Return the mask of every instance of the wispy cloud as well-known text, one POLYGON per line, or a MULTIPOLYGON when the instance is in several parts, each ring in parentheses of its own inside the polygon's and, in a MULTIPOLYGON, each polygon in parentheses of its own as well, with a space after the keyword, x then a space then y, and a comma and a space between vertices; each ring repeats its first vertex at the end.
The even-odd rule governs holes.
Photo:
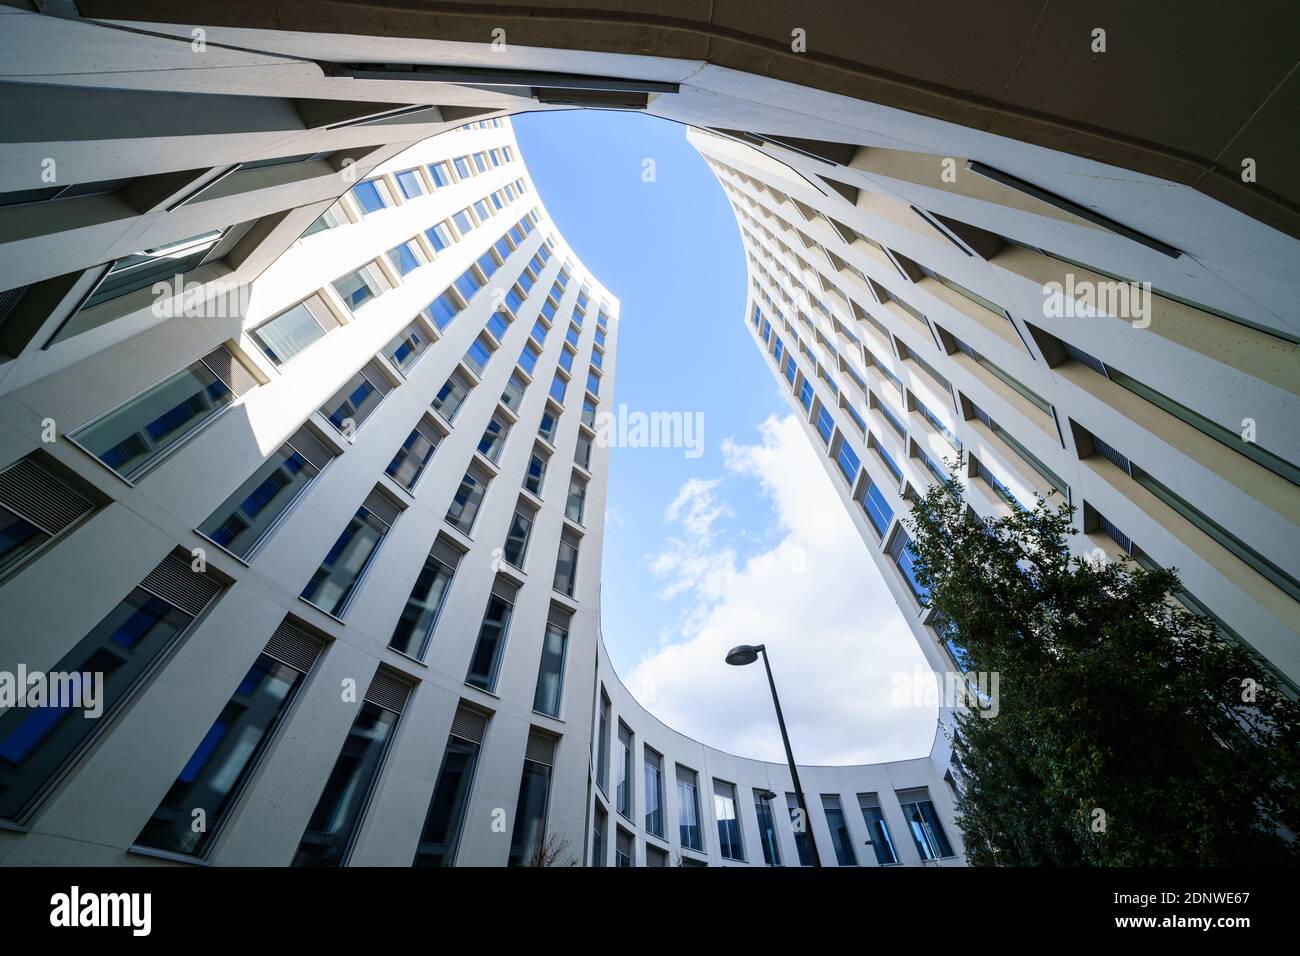
POLYGON ((900 709, 891 705, 892 675, 925 665, 919 649, 794 417, 767 419, 760 427, 761 441, 750 446, 729 440, 724 447, 725 477, 688 480, 663 515, 674 530, 666 548, 648 559, 649 570, 664 583, 659 598, 684 601, 682 614, 659 648, 645 655, 627 676, 627 685, 649 709, 674 728, 728 751, 769 760, 783 760, 783 752, 761 668, 736 669, 722 662, 727 649, 739 643, 765 643, 769 650, 797 758, 806 763, 846 763, 909 758, 929 752, 937 716, 932 709, 900 709), (775 542, 741 560, 717 525, 732 512, 723 495, 729 481, 756 481, 774 511, 775 542))

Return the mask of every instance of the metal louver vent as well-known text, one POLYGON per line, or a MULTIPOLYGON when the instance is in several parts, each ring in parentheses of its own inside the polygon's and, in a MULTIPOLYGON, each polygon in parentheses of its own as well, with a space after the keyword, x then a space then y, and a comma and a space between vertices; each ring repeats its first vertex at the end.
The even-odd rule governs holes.
POLYGON ((454 736, 475 744, 482 744, 487 722, 487 715, 471 708, 461 705, 457 709, 452 722, 450 733, 454 736))
POLYGON ((372 359, 362 368, 362 372, 380 394, 382 396, 386 395, 392 390, 393 386, 387 375, 383 372, 382 367, 377 360, 372 359))
POLYGON ((206 355, 201 360, 219 379, 229 387, 236 397, 240 397, 258 385, 257 381, 247 369, 226 346, 222 345, 206 355))
POLYGON ((303 426, 288 439, 288 444, 320 472, 336 455, 308 428, 303 426))
POLYGON ((1 291, 0 292, 0 323, 2 323, 23 296, 30 286, 23 286, 1 291))
POLYGON ((196 617, 220 590, 220 585, 207 574, 193 571, 188 560, 175 554, 170 554, 142 581, 140 586, 172 604, 179 609, 196 617))
POLYGON ((549 766, 553 766, 555 750, 557 741, 553 737, 534 731, 529 736, 524 759, 549 766))
POLYGON ((516 599, 518 590, 518 586, 507 579, 498 575, 494 580, 491 589, 491 594, 513 605, 516 599))
POLYGON ((375 674, 365 695, 365 701, 400 715, 410 693, 411 685, 379 669, 375 674))
POLYGON ((61 191, 55 198, 62 200, 87 196, 108 194, 115 192, 130 180, 124 178, 110 180, 90 182, 70 185, 61 191))
POLYGON ((94 504, 29 456, 17 462, 0 473, 0 502, 53 537, 94 509, 94 504))
POLYGON ((453 571, 457 568, 462 553, 446 542, 443 538, 439 537, 435 541, 430 553, 431 557, 445 565, 453 571))
POLYGON ((322 641, 292 624, 286 619, 279 626, 268 642, 263 653, 305 674, 310 672, 324 645, 322 641))
POLYGON ((363 507, 373 515, 391 527, 401 512, 401 508, 388 497, 376 488, 366 498, 363 503, 363 507))
POLYGON ((569 630, 572 613, 566 609, 554 604, 551 604, 548 612, 547 623, 567 632, 569 630))

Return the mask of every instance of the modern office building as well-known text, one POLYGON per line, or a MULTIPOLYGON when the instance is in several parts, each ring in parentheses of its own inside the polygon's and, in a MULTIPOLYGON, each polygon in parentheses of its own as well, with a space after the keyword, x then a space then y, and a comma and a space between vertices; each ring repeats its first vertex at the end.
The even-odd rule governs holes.
POLYGON ((918 54, 964 24, 894 12, 908 60, 898 64, 854 16, 788 23, 778 4, 701 24, 702 46, 650 10, 529 17, 492 3, 465 4, 461 16, 355 2, 262 9, 89 0, 0 9, 0 571, 0 674, 103 673, 84 710, 18 706, 0 713, 0 864, 505 865, 544 857, 593 865, 866 865, 962 863, 945 727, 926 756, 877 766, 801 768, 809 816, 801 821, 787 768, 720 752, 662 725, 626 692, 605 653, 599 627, 599 573, 607 459, 593 425, 613 396, 619 304, 554 230, 503 118, 517 111, 585 106, 631 108, 684 123, 731 198, 751 264, 745 322, 805 421, 846 506, 936 672, 962 665, 920 605, 899 515, 957 447, 967 453, 971 508, 986 515, 1048 493, 1077 505, 1081 548, 1179 567, 1192 605, 1210 612, 1290 683, 1300 682, 1296 393, 1300 390, 1293 275, 1300 226, 1276 123, 1252 96, 1275 78, 1267 55, 1241 65, 1242 84, 1215 90, 1216 119, 1165 112, 1159 128, 1143 126, 1174 88, 1190 96, 1189 43, 1218 51, 1231 22, 1179 34, 1176 56, 1154 42, 1103 81, 1082 73, 1068 95, 1009 87, 999 67, 1069 51, 1054 10, 1025 43, 990 41, 974 64, 918 54), (1117 82, 1135 107, 1104 120, 1117 82), (926 72, 950 63, 968 70, 969 86, 926 72), (783 52, 792 29, 809 32, 807 51, 783 52), (1257 187, 1234 172, 1244 158, 1262 170, 1257 187), (875 52, 839 48, 856 34, 875 52))

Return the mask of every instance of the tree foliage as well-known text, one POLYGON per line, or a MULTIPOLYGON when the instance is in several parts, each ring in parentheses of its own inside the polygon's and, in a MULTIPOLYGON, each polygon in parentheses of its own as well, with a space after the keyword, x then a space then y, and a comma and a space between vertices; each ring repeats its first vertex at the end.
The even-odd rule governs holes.
POLYGON ((910 525, 917 575, 948 639, 964 651, 967 670, 999 673, 999 708, 991 720, 974 711, 959 713, 954 744, 964 784, 959 819, 969 861, 977 865, 1252 865, 1300 863, 1293 830, 1300 819, 1300 708, 1247 650, 1222 638, 1214 623, 1173 600, 1181 587, 1175 570, 1144 568, 1132 560, 1096 560, 1070 555, 1073 508, 1038 500, 1034 508, 991 519, 977 519, 963 501, 957 463, 947 481, 913 503, 910 525))

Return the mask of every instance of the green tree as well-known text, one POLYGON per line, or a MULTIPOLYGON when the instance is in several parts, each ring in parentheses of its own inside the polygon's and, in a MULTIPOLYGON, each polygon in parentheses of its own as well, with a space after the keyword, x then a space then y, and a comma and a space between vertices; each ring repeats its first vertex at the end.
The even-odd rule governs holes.
POLYGON ((1293 831, 1300 819, 1300 707, 1248 650, 1223 638, 1211 620, 1192 613, 1171 597, 1181 590, 1175 570, 1145 568, 1130 560, 1091 560, 1070 555, 1073 508, 1039 499, 1033 508, 980 520, 966 507, 956 462, 947 481, 913 502, 909 525, 917 577, 966 670, 999 673, 999 708, 990 720, 974 709, 958 714, 954 746, 964 778, 959 823, 970 862, 977 865, 1248 865, 1300 863, 1293 831))

